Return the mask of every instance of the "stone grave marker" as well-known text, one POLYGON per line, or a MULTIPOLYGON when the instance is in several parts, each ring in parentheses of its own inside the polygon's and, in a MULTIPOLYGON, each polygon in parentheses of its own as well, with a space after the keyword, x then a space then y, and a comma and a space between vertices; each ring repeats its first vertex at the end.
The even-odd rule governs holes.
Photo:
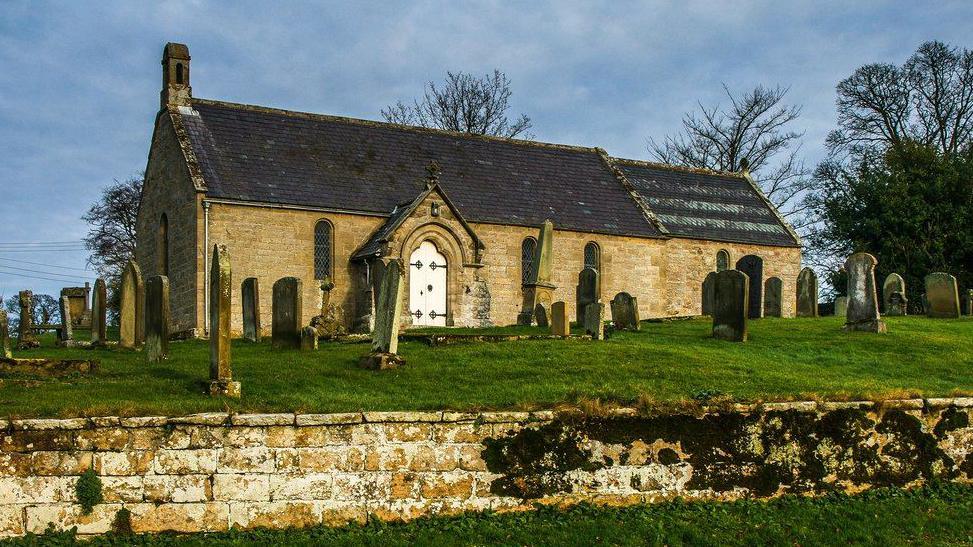
POLYGON ((243 338, 252 342, 261 342, 261 336, 260 311, 259 286, 259 280, 255 277, 251 277, 244 280, 241 287, 242 299, 243 321, 243 338))
POLYGON ((518 325, 530 325, 539 319, 535 316, 540 305, 546 315, 553 297, 553 293, 556 287, 552 282, 553 262, 553 222, 548 219, 541 226, 538 234, 537 243, 531 260, 532 274, 523 287, 523 298, 522 309, 518 316, 518 325))
POLYGON ((936 272, 925 276, 925 283, 927 306, 927 316, 934 318, 960 318, 960 309, 957 282, 955 277, 945 272, 936 272))
POLYGON ((798 317, 818 317, 818 307, 819 289, 817 276, 813 269, 806 267, 799 272, 797 280, 797 299, 796 312, 798 317))
POLYGON ((749 279, 749 298, 748 311, 750 319, 760 319, 763 315, 762 309, 763 303, 763 259, 756 255, 746 255, 737 261, 736 266, 736 270, 740 271, 747 275, 749 279))
POLYGON ((590 335, 593 340, 605 340, 604 321, 604 315, 605 305, 601 302, 596 301, 586 305, 584 318, 583 322, 586 334, 590 335))
POLYGON ((570 336, 570 323, 565 302, 561 301, 553 303, 551 307, 551 331, 553 335, 565 337, 570 336))
POLYGON ((544 307, 543 303, 538 302, 535 306, 534 313, 534 318, 538 327, 546 328, 549 327, 549 321, 547 309, 544 307))
POLYGON ((898 273, 890 273, 885 279, 883 283, 882 299, 883 299, 884 314, 890 316, 898 316, 907 315, 907 307, 906 288, 904 280, 898 273))
POLYGON ((119 339, 119 346, 127 348, 134 348, 143 344, 145 336, 144 315, 144 284, 140 268, 134 260, 129 260, 121 277, 119 323, 120 330, 119 339))
POLYGON ((299 349, 302 325, 303 309, 303 285, 301 279, 294 277, 285 277, 276 281, 273 286, 272 301, 272 346, 277 349, 299 349))
POLYGON ((598 271, 590 267, 586 267, 578 274, 578 284, 576 290, 576 319, 579 324, 584 324, 585 318, 585 309, 588 304, 599 301, 601 288, 600 285, 600 276, 598 271))
POLYGON ((347 334, 343 321, 344 312, 342 308, 335 304, 331 303, 331 293, 334 289, 335 285, 329 276, 325 276, 321 281, 320 287, 322 299, 321 302, 320 314, 311 319, 310 325, 316 329, 318 338, 325 340, 335 340, 347 334))
POLYGON ((92 297, 91 324, 91 342, 92 346, 104 346, 107 342, 107 289, 105 281, 101 278, 98 278, 95 283, 92 297))
POLYGON ((145 329, 145 352, 148 362, 159 362, 168 359, 169 343, 170 308, 169 295, 169 284, 167 276, 157 276, 149 277, 145 282, 145 317, 144 321, 145 329))
POLYGON ((28 290, 24 291, 20 291, 18 296, 19 310, 18 338, 17 349, 22 350, 39 347, 40 344, 33 330, 33 295, 31 291, 28 290))
POLYGON ((968 316, 973 316, 973 289, 968 289, 966 292, 964 304, 964 314, 968 316))
POLYGON ((834 304, 834 312, 835 316, 841 317, 845 317, 847 314, 847 310, 848 298, 845 296, 836 297, 834 304))
POLYGON ((639 331, 640 329, 640 321, 637 298, 625 292, 619 292, 612 300, 610 304, 613 323, 616 329, 639 331))
POLYGON ((748 339, 748 326, 750 297, 749 292, 749 277, 741 271, 735 270, 725 270, 716 274, 714 290, 714 308, 712 334, 714 338, 731 341, 744 342, 748 339))
POLYGON ((764 317, 782 317, 782 280, 777 277, 769 277, 765 283, 764 298, 764 317))
POLYGON ((713 316, 715 277, 718 272, 711 272, 706 275, 702 284, 702 304, 701 311, 702 315, 713 316))
POLYGON ((209 336, 210 340, 210 377, 209 394, 215 396, 241 397, 241 383, 232 380, 231 331, 232 274, 229 252, 224 244, 216 244, 213 249, 210 276, 209 336))
POLYGON ((300 347, 301 351, 312 351, 318 349, 318 332, 316 328, 312 326, 306 326, 301 331, 301 342, 300 347))
POLYGON ((61 318, 61 325, 58 334, 58 344, 64 346, 70 346, 73 340, 73 322, 71 314, 71 305, 70 298, 62 295, 59 299, 59 310, 61 318))
POLYGON ((360 363, 363 368, 380 369, 392 368, 404 364, 404 360, 397 353, 398 336, 401 320, 401 316, 404 268, 400 260, 392 260, 387 264, 381 282, 375 314, 375 326, 372 337, 371 353, 363 357, 360 363))
POLYGON ((9 324, 7 312, 0 308, 0 357, 7 359, 11 359, 12 355, 9 332, 9 324))
POLYGON ((848 278, 846 323, 844 327, 845 331, 858 331, 882 333, 886 332, 886 325, 881 319, 879 312, 874 272, 877 261, 873 255, 861 252, 852 255, 845 261, 845 268, 848 278))

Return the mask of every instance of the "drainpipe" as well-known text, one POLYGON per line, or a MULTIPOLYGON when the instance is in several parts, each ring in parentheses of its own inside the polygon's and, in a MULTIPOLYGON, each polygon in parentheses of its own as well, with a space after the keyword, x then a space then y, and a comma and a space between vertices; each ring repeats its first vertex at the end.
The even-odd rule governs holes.
POLYGON ((209 293, 210 289, 209 284, 208 266, 209 258, 208 252, 209 246, 209 217, 210 203, 205 200, 202 202, 204 214, 204 270, 204 326, 203 328, 204 334, 208 335, 209 325, 208 316, 209 318, 209 293))

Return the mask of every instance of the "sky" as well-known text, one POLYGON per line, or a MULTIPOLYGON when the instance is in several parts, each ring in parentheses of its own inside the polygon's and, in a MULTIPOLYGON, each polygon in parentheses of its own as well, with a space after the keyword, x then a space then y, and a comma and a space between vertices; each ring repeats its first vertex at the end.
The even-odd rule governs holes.
POLYGON ((1 0, 0 15, 0 294, 8 296, 23 288, 57 296, 61 287, 95 281, 80 241, 88 230, 81 217, 111 181, 136 175, 145 168, 161 84, 161 52, 166 41, 187 43, 192 57, 191 86, 196 97, 379 120, 382 107, 420 94, 425 82, 441 80, 447 70, 484 74, 498 67, 512 80, 512 116, 524 112, 532 118, 534 138, 541 141, 603 147, 614 156, 649 159, 645 141, 678 131, 681 117, 698 105, 725 102, 722 85, 739 94, 757 85, 789 87, 787 101, 804 109, 792 129, 804 132, 803 153, 810 166, 823 159, 826 133, 835 126, 834 86, 861 65, 876 62, 902 63, 922 42, 933 39, 969 49, 973 27, 973 2, 784 2, 780 1, 578 2, 564 0, 521 2, 424 1, 407 2, 128 1, 52 2, 1 0))

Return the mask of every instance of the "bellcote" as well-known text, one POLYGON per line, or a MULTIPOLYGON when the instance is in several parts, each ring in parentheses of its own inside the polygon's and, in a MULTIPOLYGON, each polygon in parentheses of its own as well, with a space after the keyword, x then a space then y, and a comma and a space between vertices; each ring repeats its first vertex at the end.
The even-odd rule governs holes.
POLYGON ((162 59, 163 79, 163 85, 161 93, 161 108, 164 109, 168 106, 190 106, 192 94, 190 83, 190 57, 188 47, 183 44, 169 42, 165 46, 162 59))

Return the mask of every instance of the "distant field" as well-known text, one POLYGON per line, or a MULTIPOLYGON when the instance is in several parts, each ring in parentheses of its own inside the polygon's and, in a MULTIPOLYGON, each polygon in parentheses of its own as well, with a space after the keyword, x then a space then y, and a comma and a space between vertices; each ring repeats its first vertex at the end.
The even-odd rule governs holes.
MULTIPOLYGON (((330 412, 369 410, 498 409, 547 407, 560 403, 596 399, 625 404, 674 401, 715 396, 745 400, 783 400, 799 398, 879 399, 912 396, 943 396, 973 393, 973 319, 935 320, 922 317, 890 317, 888 335, 841 332, 841 319, 831 317, 814 319, 763 319, 751 322, 751 342, 739 344, 710 339, 710 323, 705 319, 643 324, 639 333, 617 333, 605 343, 580 340, 528 340, 512 342, 466 343, 431 348, 418 341, 402 342, 400 349, 408 364, 402 369, 378 372, 358 369, 357 359, 369 350, 366 343, 322 343, 318 352, 274 351, 268 342, 256 345, 237 339, 233 344, 234 377, 243 383, 243 397, 239 400, 214 399, 203 394, 208 380, 208 341, 172 342, 169 362, 146 364, 143 353, 120 350, 58 349, 48 335, 41 349, 14 353, 18 356, 101 359, 101 368, 94 376, 51 379, 20 377, 0 378, 0 416, 41 416, 179 414, 216 410, 330 412)), ((491 328, 487 332, 545 333, 536 327, 491 328)), ((482 332, 457 328, 448 332, 482 332)))

